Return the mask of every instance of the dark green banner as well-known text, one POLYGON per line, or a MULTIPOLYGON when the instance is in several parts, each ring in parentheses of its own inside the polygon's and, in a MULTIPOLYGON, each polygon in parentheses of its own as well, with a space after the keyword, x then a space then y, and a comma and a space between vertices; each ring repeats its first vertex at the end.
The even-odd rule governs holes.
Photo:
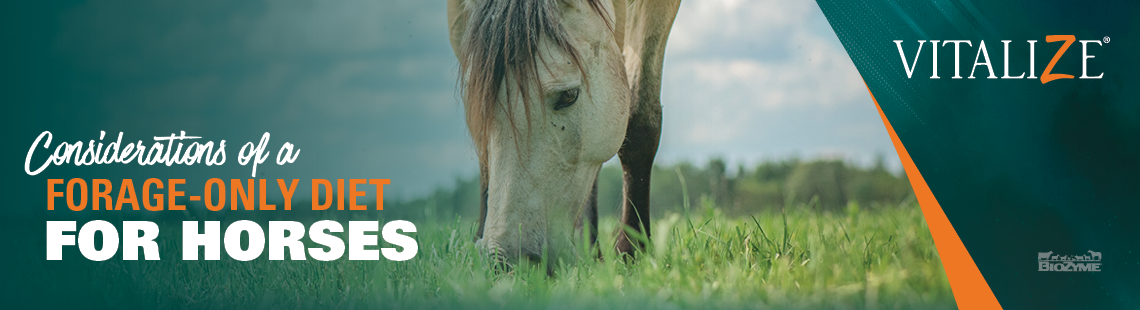
POLYGON ((1140 249, 1137 242, 1140 199, 1140 102, 1137 53, 1140 43, 1139 7, 1130 1, 819 1, 820 6, 876 100, 1004 309, 1123 309, 1140 307, 1140 249))

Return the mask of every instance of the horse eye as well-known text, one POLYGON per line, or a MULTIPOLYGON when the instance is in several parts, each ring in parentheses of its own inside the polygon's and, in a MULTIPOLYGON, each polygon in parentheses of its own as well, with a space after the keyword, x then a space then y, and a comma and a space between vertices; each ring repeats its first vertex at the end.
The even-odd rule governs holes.
POLYGON ((573 88, 559 93, 557 100, 554 106, 554 110, 561 110, 567 108, 571 106, 577 101, 579 93, 579 88, 573 88))

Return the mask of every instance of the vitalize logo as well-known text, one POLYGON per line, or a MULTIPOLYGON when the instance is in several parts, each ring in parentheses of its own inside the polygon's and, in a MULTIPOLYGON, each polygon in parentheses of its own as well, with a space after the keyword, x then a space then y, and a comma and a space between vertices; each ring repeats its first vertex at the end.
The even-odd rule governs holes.
POLYGON ((1047 252, 1038 252, 1038 257, 1039 271, 1072 272, 1099 272, 1101 264, 1100 262, 1102 258, 1101 252, 1096 252, 1089 250, 1087 255, 1052 255, 1053 251, 1047 252))
MULTIPOLYGON (((1075 35, 1049 35, 1045 37, 1046 42, 1064 42, 1041 74, 1040 80, 1042 84, 1059 79, 1073 79, 1074 75, 1051 72, 1054 67, 1063 55, 1076 40, 1075 35)), ((938 75, 938 63, 939 41, 942 47, 952 43, 954 50, 954 75, 951 79, 963 79, 960 75, 960 54, 961 44, 965 44, 970 47, 974 47, 974 42, 969 40, 930 40, 932 53, 931 61, 933 74, 929 79, 941 79, 938 75)), ((1035 44, 1038 40, 1027 40, 1029 57, 1029 64, 1028 77, 1024 71, 1019 76, 1010 76, 1009 59, 1009 47, 1012 40, 1002 40, 1004 51, 1004 74, 1000 79, 1037 79, 1035 67, 1035 44)), ((975 79, 974 73, 978 66, 985 66, 988 70, 989 75, 986 79, 997 79, 984 40, 979 40, 976 54, 973 66, 967 79, 975 79), (979 63, 979 59, 985 60, 979 63)), ((914 55, 913 60, 908 64, 907 57, 902 44, 903 40, 893 40, 898 49, 908 80, 912 76, 927 40, 918 40, 918 48, 914 55)), ((1088 76, 1088 60, 1096 56, 1088 54, 1088 43, 1095 43, 1099 46, 1110 42, 1110 38, 1106 36, 1101 40, 1080 40, 1082 52, 1082 74, 1079 79, 1099 79, 1103 77, 1103 72, 1098 76, 1088 76)))

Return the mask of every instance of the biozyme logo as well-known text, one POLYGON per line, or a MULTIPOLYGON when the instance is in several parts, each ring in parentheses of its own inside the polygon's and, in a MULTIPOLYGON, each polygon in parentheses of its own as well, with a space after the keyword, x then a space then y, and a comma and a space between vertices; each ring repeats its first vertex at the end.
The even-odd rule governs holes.
MULTIPOLYGON (((975 71, 980 66, 985 66, 988 71, 988 79, 998 79, 995 73, 994 66, 988 53, 986 41, 982 40, 975 41, 967 40, 917 40, 918 46, 914 54, 912 61, 908 62, 908 58, 903 46, 904 40, 893 40, 899 52, 908 79, 912 77, 922 55, 927 42, 930 42, 930 62, 932 66, 932 75, 929 79, 940 79, 938 70, 939 60, 939 49, 948 45, 953 45, 954 57, 954 74, 950 79, 962 79, 960 61, 962 45, 977 48, 975 59, 969 75, 966 79, 975 79, 975 71)), ((1112 41, 1107 36, 1100 40, 1083 40, 1077 41, 1074 35, 1049 35, 1044 38, 1046 43, 1063 42, 1041 74, 1040 78, 1041 84, 1060 79, 1073 79, 1074 75, 1053 72, 1054 67, 1074 42, 1079 42, 1081 46, 1081 64, 1082 70, 1080 79, 1099 79, 1103 78, 1103 72, 1095 76, 1088 75, 1089 67, 1089 60, 1096 57, 1090 54, 1089 47, 1093 42, 1099 47, 1112 41)), ((1004 74, 1000 79, 1037 79, 1035 65, 1035 52, 1037 40, 1025 40, 1028 47, 1028 72, 1024 71, 1018 76, 1010 76, 1010 45, 1013 40, 1001 40, 1004 54, 1003 62, 1004 74)))
POLYGON ((1089 250, 1087 255, 1053 255, 1053 251, 1047 252, 1038 252, 1038 259, 1039 271, 1072 272, 1100 272, 1102 253, 1089 250))

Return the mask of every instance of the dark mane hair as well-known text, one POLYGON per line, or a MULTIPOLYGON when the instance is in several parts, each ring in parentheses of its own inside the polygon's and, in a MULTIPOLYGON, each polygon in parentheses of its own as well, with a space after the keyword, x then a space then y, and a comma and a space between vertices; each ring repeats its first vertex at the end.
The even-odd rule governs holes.
MULTIPOLYGON (((509 96, 517 90, 522 99, 528 125, 530 121, 530 109, 528 98, 530 88, 538 82, 537 53, 540 39, 544 38, 568 54, 574 65, 583 70, 579 53, 572 45, 558 8, 560 0, 466 0, 467 26, 458 52, 460 68, 459 78, 467 123, 482 167, 487 164, 487 144, 496 109, 503 109, 510 121, 510 125, 518 138, 519 130, 515 123, 511 107, 513 101, 509 96), (507 91, 502 106, 496 106, 500 92, 506 86, 507 91)), ((585 0, 602 17, 612 31, 612 22, 606 18, 600 0, 585 0)))

